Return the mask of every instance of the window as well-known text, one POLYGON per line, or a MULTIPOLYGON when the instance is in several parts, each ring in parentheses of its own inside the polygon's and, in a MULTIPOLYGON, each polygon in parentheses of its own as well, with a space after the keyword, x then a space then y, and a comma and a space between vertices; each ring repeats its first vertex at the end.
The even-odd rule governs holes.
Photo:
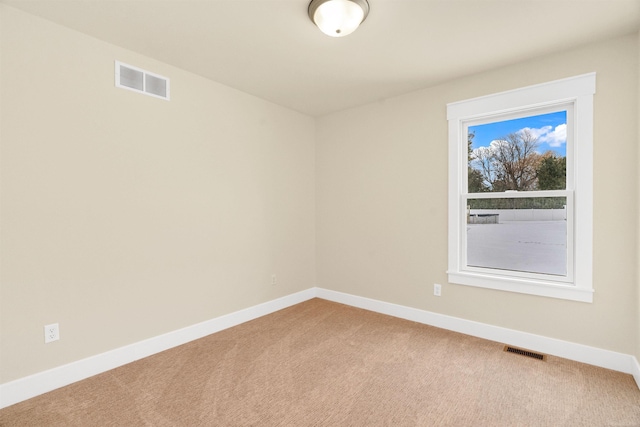
POLYGON ((449 257, 448 276, 451 283, 588 302, 592 302, 592 172, 593 96, 595 92, 595 73, 575 77, 459 102, 447 104, 449 127, 449 257))

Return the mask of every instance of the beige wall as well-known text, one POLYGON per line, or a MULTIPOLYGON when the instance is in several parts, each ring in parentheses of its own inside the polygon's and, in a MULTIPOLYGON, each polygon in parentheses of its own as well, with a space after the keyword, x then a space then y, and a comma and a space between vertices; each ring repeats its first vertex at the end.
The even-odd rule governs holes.
POLYGON ((199 77, 0 5, 1 99, 1 312, 0 383, 2 383, 315 286, 314 120, 199 77), (114 87, 114 59, 170 77, 172 101, 168 102, 114 87), (61 341, 46 346, 43 342, 43 324, 60 322, 61 341), (278 285, 270 286, 271 273, 277 274, 278 285))
POLYGON ((636 240, 638 225, 638 186, 637 171, 638 149, 638 36, 633 35, 518 64, 324 117, 317 122, 316 156, 317 232, 317 280, 318 286, 471 320, 630 354, 636 352, 637 322, 637 257, 636 240), (447 103, 593 71, 597 72, 597 92, 595 96, 594 185, 594 302, 590 304, 447 284, 447 103), (442 297, 433 296, 433 283, 443 283, 442 297))
POLYGON ((0 5, 0 258, 0 384, 311 287, 315 285, 477 321, 640 356, 638 244, 640 197, 638 185, 639 37, 634 35, 500 69, 314 120, 199 77, 0 5), (447 284, 447 140, 446 103, 592 71, 598 72, 595 119, 594 304, 586 304, 447 284), (172 98, 170 103, 113 87, 113 60, 120 60, 172 78, 172 98), (62 340, 44 346, 42 325, 59 321, 62 340), (432 296, 433 283, 443 283, 443 297, 432 296), (278 286, 269 285, 271 273, 278 274, 278 286))

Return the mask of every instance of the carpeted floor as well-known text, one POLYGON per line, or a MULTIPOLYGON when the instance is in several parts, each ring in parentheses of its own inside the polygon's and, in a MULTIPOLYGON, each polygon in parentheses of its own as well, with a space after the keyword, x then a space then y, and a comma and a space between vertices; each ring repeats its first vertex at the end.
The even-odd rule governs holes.
POLYGON ((632 376, 550 356, 545 362, 505 352, 500 344, 318 299, 314 299, 9 407, 0 411, 0 425, 5 426, 640 426, 640 393, 632 376))

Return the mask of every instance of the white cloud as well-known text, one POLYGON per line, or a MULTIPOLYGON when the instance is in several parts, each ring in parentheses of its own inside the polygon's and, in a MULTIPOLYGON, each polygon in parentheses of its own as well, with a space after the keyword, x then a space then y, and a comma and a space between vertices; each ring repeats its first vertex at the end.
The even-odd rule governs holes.
POLYGON ((492 140, 488 148, 487 146, 486 148, 494 152, 497 151, 499 147, 506 144, 509 145, 504 141, 506 140, 492 140))
POLYGON ((481 146, 473 150, 473 154, 477 159, 490 157, 496 152, 499 145, 504 142, 498 140, 492 140, 489 146, 481 146))
POLYGON ((539 142, 543 144, 547 144, 551 147, 559 147, 566 143, 566 124, 562 124, 555 127, 555 129, 550 126, 545 126, 541 128, 525 128, 520 130, 520 132, 527 130, 535 137, 537 137, 539 142))
POLYGON ((534 137, 539 139, 540 140, 553 129, 552 128, 551 126, 545 126, 541 128, 524 128, 517 132, 522 132, 527 131, 534 137))
POLYGON ((555 129, 547 134, 542 138, 541 137, 541 142, 546 143, 552 147, 559 147, 563 144, 566 144, 567 132, 566 124, 562 124, 555 127, 555 129))

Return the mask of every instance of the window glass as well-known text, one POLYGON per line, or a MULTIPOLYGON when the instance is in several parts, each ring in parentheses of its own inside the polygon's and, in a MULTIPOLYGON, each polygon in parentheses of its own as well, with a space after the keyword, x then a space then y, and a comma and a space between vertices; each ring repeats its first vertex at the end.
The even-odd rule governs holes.
POLYGON ((468 200, 468 209, 466 233, 467 247, 467 263, 468 267, 486 268, 563 276, 567 276, 567 220, 566 197, 541 198, 510 198, 476 199, 468 200))
POLYGON ((550 190, 566 189, 566 179, 567 111, 556 112, 476 125, 468 127, 468 193, 487 192, 550 190))
POLYGON ((490 192, 503 194, 493 198, 467 199, 466 265, 470 267, 567 276, 567 197, 544 197, 506 198, 507 193, 566 189, 567 143, 567 110, 549 112, 467 126, 468 161, 467 189, 469 194, 490 192))

